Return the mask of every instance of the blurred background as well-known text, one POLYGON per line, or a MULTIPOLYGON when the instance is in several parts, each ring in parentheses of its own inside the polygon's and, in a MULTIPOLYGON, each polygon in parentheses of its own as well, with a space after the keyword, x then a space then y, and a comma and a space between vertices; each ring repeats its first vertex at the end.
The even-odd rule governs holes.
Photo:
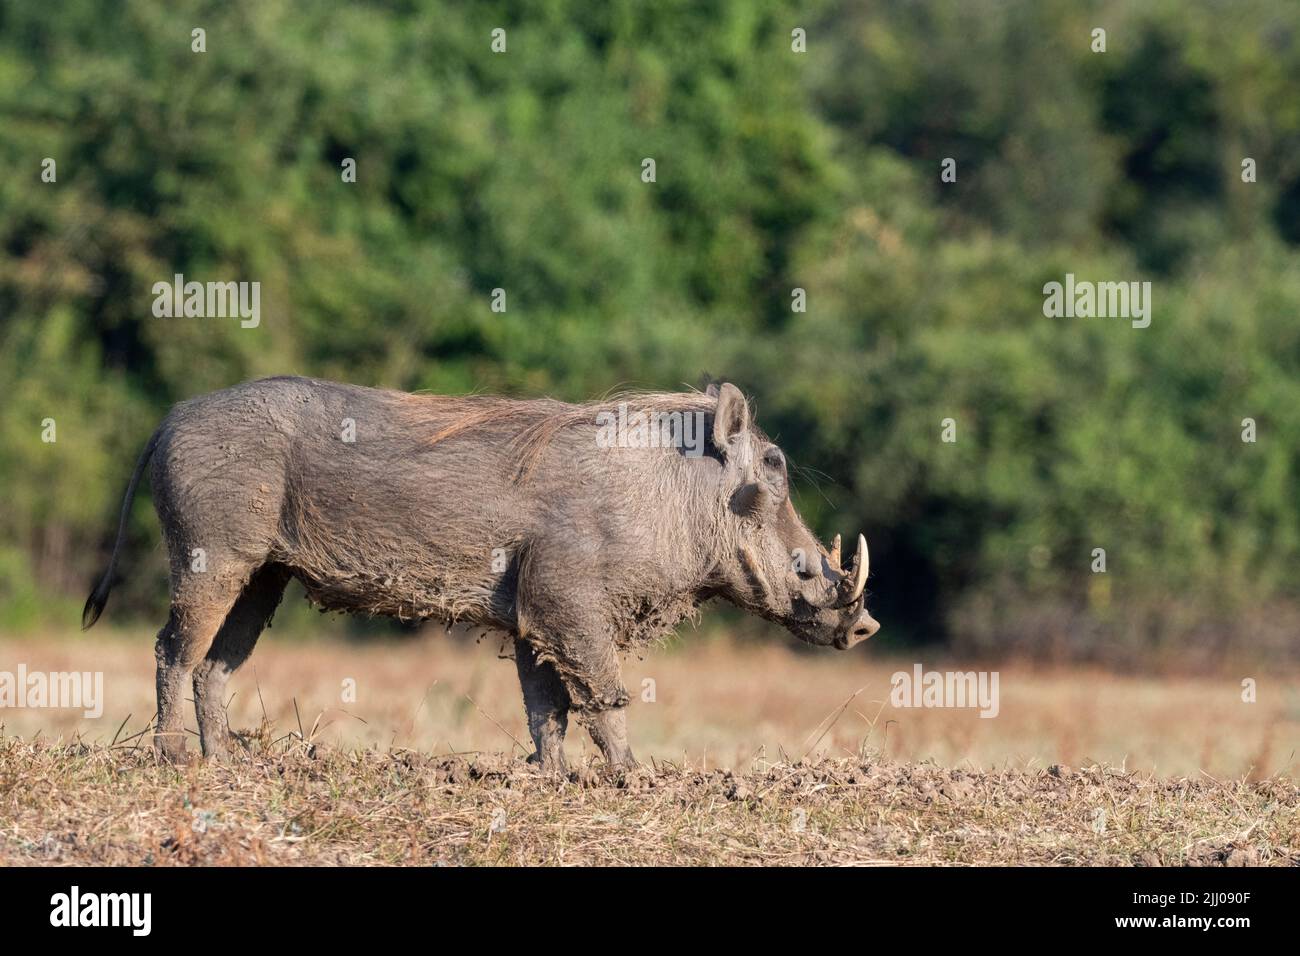
MULTIPOLYGON (((1271 2, 1077 2, 1003 0, 792 4, 753 0, 658 2, 143 2, 0 2, 0 634, 70 633, 106 555, 122 491, 140 448, 172 402, 253 377, 293 372, 391 388, 589 399, 621 385, 678 389, 710 374, 740 384, 799 472, 796 504, 822 537, 864 529, 872 546, 871 608, 885 627, 865 651, 1161 669, 1296 660, 1300 640, 1300 5, 1271 2), (1136 330, 1124 319, 1045 318, 1042 286, 1069 273, 1088 280, 1152 282, 1152 325, 1136 330), (153 317, 153 283, 185 278, 261 282, 261 323, 153 317), (57 183, 41 182, 44 158, 57 160, 57 183), (1107 573, 1092 573, 1093 548, 1106 549, 1107 573), (957 442, 940 441, 942 419, 956 421, 957 442), (192 53, 192 29, 206 30, 206 53, 192 53), (41 441, 43 419, 56 419, 57 442, 41 441), (490 51, 495 28, 506 30, 507 53, 490 51), (507 290, 507 312, 489 308, 496 287, 507 290), (939 180, 947 157, 957 160, 955 184, 939 180), (1258 441, 1242 442, 1243 418, 1257 422, 1258 441), (807 52, 791 51, 793 29, 806 30, 807 52), (641 181, 643 158, 656 160, 656 182, 641 181), (1242 182, 1244 158, 1255 160, 1258 181, 1242 182), (1106 29, 1106 52, 1092 52, 1095 27, 1106 29), (806 290, 806 312, 792 309, 793 289, 806 290)), ((165 563, 146 487, 139 496, 108 624, 153 632, 166 616, 165 563)), ((276 619, 276 634, 364 634, 391 626, 315 615, 296 594, 276 619)), ((790 643, 760 623, 715 611, 705 629, 790 643)))

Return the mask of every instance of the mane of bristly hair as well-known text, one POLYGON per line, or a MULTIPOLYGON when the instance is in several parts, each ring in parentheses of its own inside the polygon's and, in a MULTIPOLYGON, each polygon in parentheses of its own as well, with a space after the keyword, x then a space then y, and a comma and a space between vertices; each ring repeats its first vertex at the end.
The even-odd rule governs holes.
POLYGON ((701 391, 667 392, 620 388, 595 401, 569 403, 550 398, 518 399, 484 395, 444 396, 425 394, 408 394, 405 399, 418 410, 418 404, 426 403, 439 420, 453 419, 430 434, 425 444, 431 446, 480 429, 493 426, 515 427, 511 442, 517 448, 520 462, 515 481, 525 482, 551 440, 562 430, 583 425, 597 426, 596 416, 602 412, 615 412, 625 402, 632 412, 668 413, 675 412, 715 412, 717 400, 701 391))

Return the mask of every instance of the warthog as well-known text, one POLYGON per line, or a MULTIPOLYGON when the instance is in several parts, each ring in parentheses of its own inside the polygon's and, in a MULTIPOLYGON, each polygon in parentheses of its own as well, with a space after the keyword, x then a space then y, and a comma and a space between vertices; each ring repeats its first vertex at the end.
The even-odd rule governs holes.
POLYGON ((848 567, 841 567, 839 537, 828 551, 809 532, 790 502, 785 455, 755 427, 744 395, 730 383, 701 392, 639 394, 593 403, 417 395, 295 377, 276 377, 240 385, 177 404, 148 441, 127 487, 112 557, 83 611, 83 627, 91 627, 106 605, 134 492, 151 455, 153 496, 170 555, 170 615, 156 642, 158 711, 154 746, 164 759, 185 759, 181 706, 184 679, 191 673, 202 751, 213 758, 226 754, 229 732, 223 700, 228 677, 248 658, 293 576, 321 608, 480 625, 511 635, 535 754, 529 758, 549 770, 564 769, 562 745, 570 712, 583 723, 611 766, 632 766, 618 653, 660 637, 715 596, 781 624, 806 643, 846 648, 875 634, 879 624, 864 610, 868 555, 862 535, 848 567), (611 422, 645 424, 670 423, 653 441, 644 426, 611 442, 611 422))

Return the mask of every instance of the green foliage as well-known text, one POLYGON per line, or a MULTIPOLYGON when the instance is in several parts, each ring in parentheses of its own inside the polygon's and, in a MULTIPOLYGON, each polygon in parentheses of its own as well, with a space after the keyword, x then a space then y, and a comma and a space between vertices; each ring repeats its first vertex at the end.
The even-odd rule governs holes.
MULTIPOLYGON (((866 530, 873 544, 873 605, 892 634, 973 649, 1136 655, 1182 641, 1207 653, 1291 643, 1300 595, 1300 254, 1300 9, 1256 0, 1234 3, 902 2, 805 8, 772 1, 289 4, 286 0, 118 5, 69 0, 55 14, 35 4, 0 3, 0 318, 1 593, 9 626, 43 617, 37 594, 78 595, 95 571, 134 457, 169 402, 251 377, 294 372, 399 388, 591 397, 623 383, 674 388, 709 371, 742 383, 802 473, 799 505, 821 532, 866 530), (154 318, 152 285, 174 276, 262 283, 262 322, 154 318), (1086 280, 1153 282, 1153 323, 1043 316, 1043 285, 1069 273, 1086 280), (808 53, 791 52, 792 28, 808 30, 808 53), (58 183, 39 181, 44 157, 57 159, 58 183), (1108 29, 1107 53, 1089 49, 1093 27, 1108 29), (1091 573, 1092 549, 1107 550, 1107 574, 1091 573), (491 53, 491 30, 506 29, 508 52, 491 53), (1258 421, 1258 442, 1240 441, 1244 417, 1258 421), (1258 162, 1258 183, 1240 179, 1245 156, 1258 162), (957 182, 940 182, 944 158, 957 160, 957 182), (206 30, 207 53, 191 52, 193 28, 206 30), (808 311, 791 311, 793 288, 807 290, 808 311), (954 419, 958 441, 939 441, 942 419, 954 419), (641 181, 644 158, 656 159, 657 182, 641 181), (42 442, 43 419, 56 420, 58 441, 42 442), (495 288, 506 290, 507 312, 490 310, 495 288), (356 159, 357 182, 342 181, 344 159, 356 159)), ((164 598, 153 519, 142 502, 131 525, 133 575, 119 607, 158 607, 164 598)))

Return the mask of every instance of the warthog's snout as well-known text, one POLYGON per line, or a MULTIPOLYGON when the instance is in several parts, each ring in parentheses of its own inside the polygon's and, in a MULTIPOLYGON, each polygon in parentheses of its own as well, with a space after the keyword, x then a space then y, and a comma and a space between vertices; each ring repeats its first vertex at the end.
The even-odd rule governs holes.
POLYGON ((847 649, 873 636, 879 630, 880 625, 864 608, 858 616, 852 620, 845 632, 835 640, 835 646, 840 649, 847 649))

